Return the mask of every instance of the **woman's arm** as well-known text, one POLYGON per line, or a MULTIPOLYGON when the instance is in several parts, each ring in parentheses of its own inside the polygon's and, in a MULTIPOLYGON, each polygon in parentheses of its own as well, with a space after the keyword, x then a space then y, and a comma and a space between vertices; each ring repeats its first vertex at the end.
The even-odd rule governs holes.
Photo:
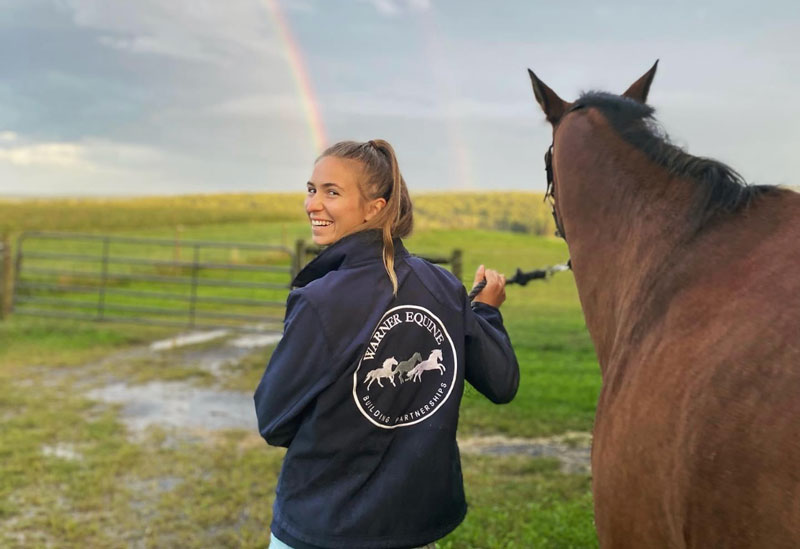
POLYGON ((300 295, 294 293, 289 296, 284 324, 284 335, 272 355, 254 396, 260 434, 271 445, 288 447, 300 427, 305 409, 330 382, 325 373, 330 372, 329 362, 332 356, 318 316, 311 303, 300 295))
POLYGON ((475 283, 485 279, 487 284, 471 304, 465 306, 466 364, 465 374, 467 381, 494 403, 506 403, 511 401, 515 395, 519 384, 519 367, 509 338, 505 330, 499 307, 505 299, 505 277, 492 270, 487 270, 481 265, 476 272, 475 283))

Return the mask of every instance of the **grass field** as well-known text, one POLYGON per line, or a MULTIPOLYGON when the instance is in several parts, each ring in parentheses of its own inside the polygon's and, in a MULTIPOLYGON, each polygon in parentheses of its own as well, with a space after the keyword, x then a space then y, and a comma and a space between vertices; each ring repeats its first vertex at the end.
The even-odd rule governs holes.
MULTIPOLYGON (((302 221, 303 193, 272 193, 268 194, 248 194, 196 195, 118 199, 0 199, 0 235, 31 230, 49 230, 103 232, 146 227, 187 227, 249 222, 260 224, 268 223, 302 221)), ((541 193, 512 192, 494 193, 465 193, 454 194, 428 193, 413 196, 417 227, 424 229, 458 228, 463 229, 487 229, 539 235, 551 235, 554 230, 554 223, 541 193)))
MULTIPOLYGON (((254 432, 233 429, 211 432, 177 432, 156 427, 131 437, 122 420, 120 408, 88 397, 89 390, 120 380, 136 385, 156 379, 240 391, 248 398, 263 370, 270 351, 261 350, 224 369, 220 375, 210 375, 174 352, 132 361, 112 358, 172 333, 166 328, 62 322, 13 316, 0 327, 0 547, 265 547, 275 482, 283 452, 267 447, 254 432)), ((503 313, 523 371, 519 395, 510 405, 494 406, 470 388, 464 395, 459 436, 495 435, 537 437, 590 429, 600 380, 593 350, 584 326, 571 273, 560 273, 548 282, 535 281, 524 287, 509 287, 503 313)), ((516 455, 498 456, 463 454, 463 465, 470 511, 465 522, 438 545, 447 548, 595 547, 589 476, 560 472, 557 461, 516 455)), ((413 253, 442 255, 457 247, 464 250, 465 273, 472 273, 480 262, 510 274, 518 266, 526 270, 565 261, 567 249, 561 240, 517 232, 430 226, 419 230, 405 243, 413 253)), ((267 242, 308 236, 305 223, 284 219, 271 223, 250 219, 235 219, 224 223, 186 224, 181 238, 267 242)), ((115 234, 173 238, 176 229, 171 222, 144 229, 121 225, 115 234)))

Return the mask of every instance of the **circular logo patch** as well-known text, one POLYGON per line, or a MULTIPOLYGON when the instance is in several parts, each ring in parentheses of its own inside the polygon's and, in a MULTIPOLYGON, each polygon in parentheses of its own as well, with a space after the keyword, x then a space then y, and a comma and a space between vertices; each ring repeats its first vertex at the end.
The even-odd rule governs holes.
POLYGON ((412 425, 424 421, 433 415, 449 397, 454 385, 458 366, 455 348, 445 326, 432 312, 421 306, 405 305, 392 308, 384 314, 373 333, 355 372, 353 394, 356 406, 367 419, 378 427, 390 429, 412 425))

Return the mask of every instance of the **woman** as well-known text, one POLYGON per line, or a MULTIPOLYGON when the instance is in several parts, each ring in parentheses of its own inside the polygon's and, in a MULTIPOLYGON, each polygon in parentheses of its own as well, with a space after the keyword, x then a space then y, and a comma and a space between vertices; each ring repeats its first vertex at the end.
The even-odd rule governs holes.
POLYGON ((272 547, 311 548, 411 548, 430 544, 454 529, 463 520, 466 510, 456 433, 459 406, 465 379, 495 403, 509 402, 517 392, 519 369, 498 308, 505 299, 505 277, 480 266, 475 281, 487 278, 486 286, 470 305, 463 285, 450 272, 408 254, 400 239, 408 235, 412 227, 412 205, 392 147, 382 139, 362 143, 342 142, 327 149, 315 163, 305 202, 315 244, 329 246, 297 275, 288 299, 283 338, 275 350, 254 396, 260 432, 269 444, 288 447, 278 483, 272 525, 272 547))

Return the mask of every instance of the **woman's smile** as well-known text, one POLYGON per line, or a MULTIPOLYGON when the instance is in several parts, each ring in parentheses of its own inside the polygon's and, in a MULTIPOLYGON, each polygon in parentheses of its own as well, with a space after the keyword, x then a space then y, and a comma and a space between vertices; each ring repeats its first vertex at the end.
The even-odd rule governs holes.
POLYGON ((361 168, 355 161, 331 157, 323 157, 316 163, 311 177, 307 184, 307 193, 305 201, 305 209, 311 224, 313 241, 318 245, 330 245, 359 227, 368 216, 358 185, 357 178, 361 173, 361 168))
POLYGON ((321 219, 315 218, 311 218, 311 223, 313 228, 317 228, 326 227, 332 225, 333 223, 332 221, 321 219))

